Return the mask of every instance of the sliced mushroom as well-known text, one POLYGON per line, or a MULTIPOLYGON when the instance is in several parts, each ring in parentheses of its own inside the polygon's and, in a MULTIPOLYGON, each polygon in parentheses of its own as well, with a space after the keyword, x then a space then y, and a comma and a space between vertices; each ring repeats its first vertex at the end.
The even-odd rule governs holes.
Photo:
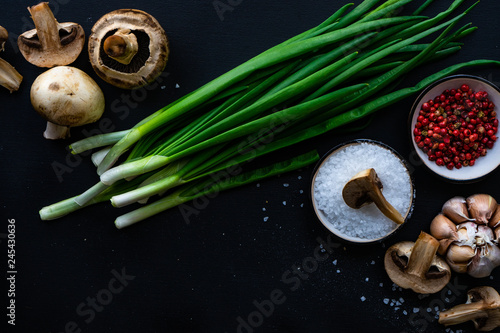
POLYGON ((28 8, 35 25, 35 29, 27 31, 19 36, 18 41, 19 48, 26 60, 36 66, 49 68, 60 65, 67 65, 75 61, 81 52, 85 42, 85 34, 83 29, 80 25, 71 22, 65 23, 58 23, 53 14, 49 6, 48 2, 42 2, 34 6, 28 8))
POLYGON ((424 232, 422 232, 415 243, 411 242, 400 242, 390 247, 386 252, 384 260, 385 270, 392 281, 399 286, 405 289, 411 289, 417 293, 426 294, 436 293, 442 289, 449 282, 451 275, 450 268, 446 262, 435 254, 440 244, 435 238, 424 232))
POLYGON ((362 171, 353 176, 346 184, 343 189, 342 195, 345 202, 350 208, 358 209, 367 204, 374 203, 383 214, 398 224, 402 224, 404 222, 404 218, 384 197, 381 190, 383 186, 377 174, 373 168, 370 168, 362 171))
POLYGON ((126 89, 134 89, 152 83, 163 71, 167 62, 169 53, 168 40, 164 30, 156 19, 146 12, 134 9, 121 9, 109 13, 100 18, 93 27, 89 39, 89 55, 91 63, 96 73, 105 81, 115 86, 126 89))
POLYGON ((0 26, 0 51, 3 51, 4 49, 5 42, 8 40, 8 32, 4 27, 0 26))
MULTIPOLYGON (((0 57, 0 85, 8 89, 10 92, 17 91, 19 88, 23 78, 21 74, 11 65, 6 61, 0 57)), ((8 39, 8 31, 0 25, 0 51, 4 50, 5 43, 8 39)))
POLYGON ((494 288, 487 286, 482 286, 471 289, 467 292, 468 298, 466 303, 458 305, 446 311, 442 311, 439 315, 439 323, 447 326, 460 324, 469 321, 473 321, 476 329, 480 331, 490 331, 500 326, 500 296, 494 288))

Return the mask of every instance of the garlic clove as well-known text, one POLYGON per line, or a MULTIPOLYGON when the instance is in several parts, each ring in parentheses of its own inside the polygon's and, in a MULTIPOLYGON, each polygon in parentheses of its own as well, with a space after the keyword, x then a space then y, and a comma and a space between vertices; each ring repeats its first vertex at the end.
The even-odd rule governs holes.
POLYGON ((476 250, 469 246, 461 246, 456 244, 452 244, 449 248, 447 254, 446 253, 446 258, 450 260, 454 263, 459 264, 465 263, 466 265, 476 254, 476 250))
POLYGON ((454 241, 458 240, 457 227, 452 221, 442 214, 438 214, 432 221, 430 227, 430 232, 432 236, 439 240, 440 245, 438 251, 439 254, 444 255, 449 245, 454 241))
POLYGON ((459 273, 467 273, 468 269, 468 263, 455 263, 448 259, 447 258, 447 262, 450 267, 454 272, 459 273))
POLYGON ((491 228, 495 228, 499 226, 500 224, 500 204, 498 204, 496 209, 493 215, 490 219, 488 224, 491 228))
POLYGON ((490 219, 497 208, 498 205, 496 201, 492 196, 485 194, 476 194, 467 198, 466 200, 469 211, 471 217, 475 219, 477 224, 487 224, 490 219))
POLYGON ((442 213, 455 223, 458 224, 472 220, 469 216, 465 197, 458 196, 448 200, 443 206, 442 213))
POLYGON ((433 237, 439 240, 447 238, 457 240, 458 238, 457 231, 457 227, 452 221, 442 214, 438 214, 432 221, 430 227, 430 231, 433 237))
POLYGON ((468 268, 469 275, 473 277, 478 278, 488 277, 491 273, 493 269, 499 265, 500 261, 500 250, 497 246, 493 245, 488 245, 484 247, 484 248, 477 252, 475 256, 472 260, 468 268))
POLYGON ((439 240, 439 244, 438 253, 441 255, 445 255, 446 252, 451 244, 455 242, 455 240, 451 239, 444 238, 444 239, 439 240))

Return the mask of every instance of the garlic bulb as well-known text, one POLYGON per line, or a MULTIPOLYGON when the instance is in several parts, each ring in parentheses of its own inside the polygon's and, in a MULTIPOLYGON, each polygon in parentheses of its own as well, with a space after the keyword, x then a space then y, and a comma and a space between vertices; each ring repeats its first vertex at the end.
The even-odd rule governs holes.
POLYGON ((431 223, 430 232, 440 243, 439 253, 445 256, 447 262, 454 271, 460 273, 467 273, 473 277, 480 278, 489 276, 494 268, 500 265, 500 248, 497 244, 500 240, 500 214, 497 210, 498 204, 494 198, 485 194, 476 194, 465 199, 458 197, 448 200, 443 207, 442 213, 437 215, 431 223))

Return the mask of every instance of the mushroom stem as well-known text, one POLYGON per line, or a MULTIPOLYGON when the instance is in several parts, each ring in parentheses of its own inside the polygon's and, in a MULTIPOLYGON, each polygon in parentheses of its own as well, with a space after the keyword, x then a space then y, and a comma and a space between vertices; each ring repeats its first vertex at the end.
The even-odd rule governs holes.
POLYGON ((397 224, 401 224, 404 222, 404 218, 386 199, 381 192, 382 184, 374 169, 370 168, 362 171, 353 176, 345 185, 342 193, 344 200, 349 207, 357 209, 368 203, 373 202, 382 213, 397 224))
POLYGON ((106 39, 103 46, 105 53, 111 58, 125 65, 129 65, 133 58, 138 52, 138 46, 137 37, 132 33, 130 29, 119 29, 115 34, 108 37, 106 39))
POLYGON ((38 38, 42 47, 50 49, 52 47, 58 48, 62 45, 59 36, 59 25, 52 12, 47 2, 42 2, 34 6, 28 8, 34 22, 37 33, 38 38))
POLYGON ((438 322, 446 326, 460 324, 469 321, 473 321, 475 328, 479 331, 490 331, 500 326, 500 296, 494 288, 487 286, 481 286, 469 290, 467 294, 468 298, 466 304, 461 304, 440 313, 438 322))
POLYGON ((63 139, 64 139, 70 136, 70 128, 71 127, 58 125, 48 121, 46 129, 44 133, 43 134, 44 138, 52 140, 63 139))
POLYGON ((468 321, 477 319, 482 318, 487 318, 488 314, 482 309, 483 305, 479 303, 472 303, 470 304, 461 304, 456 306, 449 310, 441 312, 439 316, 439 323, 447 326, 460 324, 468 321))
POLYGON ((11 92, 18 90, 23 78, 21 74, 12 66, 6 61, 0 58, 0 85, 6 88, 11 92))
POLYGON ((428 272, 435 257, 437 251, 439 247, 439 242, 435 238, 430 235, 426 233, 422 232, 419 236, 413 248, 407 267, 407 272, 414 275, 419 275, 423 277, 428 272))

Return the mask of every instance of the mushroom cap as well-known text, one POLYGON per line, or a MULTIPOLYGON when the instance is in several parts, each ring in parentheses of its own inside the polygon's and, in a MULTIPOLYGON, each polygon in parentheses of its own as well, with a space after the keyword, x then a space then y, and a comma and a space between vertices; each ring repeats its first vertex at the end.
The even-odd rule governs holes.
POLYGON ((55 66, 63 66, 73 63, 79 56, 85 44, 85 33, 83 28, 78 24, 71 22, 64 23, 59 23, 60 31, 65 33, 66 37, 61 40, 62 46, 61 48, 51 49, 43 49, 37 41, 37 30, 34 29, 27 31, 19 36, 18 41, 18 45, 19 49, 27 61, 38 67, 51 68, 55 66))
POLYGON ((17 43, 20 51, 27 61, 36 66, 50 68, 56 66, 62 66, 70 64, 75 61, 81 52, 85 43, 85 33, 83 28, 79 24, 71 22, 61 23, 57 22, 47 2, 42 2, 34 6, 28 8, 36 28, 25 32, 18 37, 17 43))
POLYGON ((169 53, 168 40, 165 32, 157 20, 149 14, 143 11, 135 9, 120 9, 109 13, 100 18, 95 24, 92 29, 89 38, 89 55, 91 63, 96 73, 105 81, 115 86, 126 89, 138 88, 151 83, 162 73, 166 65, 169 53), (124 65, 109 57, 104 51, 104 40, 120 29, 130 29, 132 33, 136 34, 139 46, 139 50, 137 54, 129 65, 124 65))
POLYGON ((105 106, 104 96, 102 91, 94 80, 84 72, 76 68, 67 66, 57 66, 39 75, 32 85, 30 94, 33 107, 40 115, 48 121, 57 125, 70 127, 83 125, 97 121, 102 116, 105 106))

